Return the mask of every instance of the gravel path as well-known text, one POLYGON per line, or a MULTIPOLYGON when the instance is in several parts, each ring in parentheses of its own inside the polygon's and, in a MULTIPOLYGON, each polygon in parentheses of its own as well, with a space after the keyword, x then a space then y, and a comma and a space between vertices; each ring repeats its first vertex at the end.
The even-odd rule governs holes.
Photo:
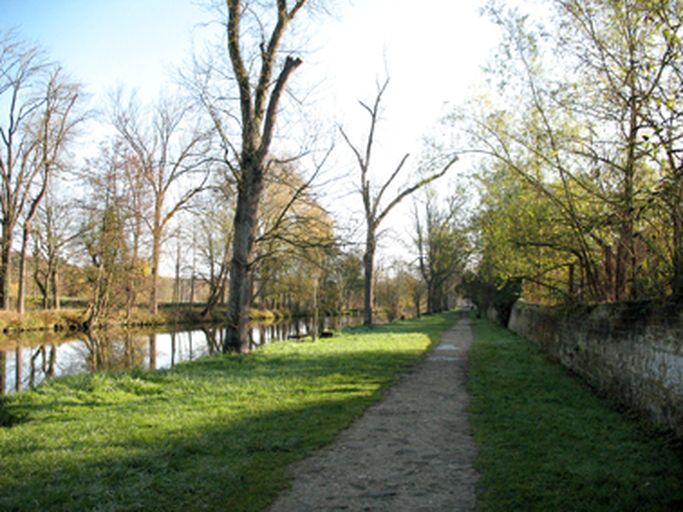
POLYGON ((310 457, 292 466, 291 470, 295 476, 292 488, 280 495, 268 510, 273 512, 369 511, 415 512, 438 511, 466 511, 475 509, 475 487, 477 475, 472 466, 476 451, 469 429, 467 411, 469 400, 466 388, 467 355, 472 339, 469 319, 463 319, 445 334, 440 344, 394 386, 382 401, 371 407, 349 428, 341 433, 333 444, 310 457))

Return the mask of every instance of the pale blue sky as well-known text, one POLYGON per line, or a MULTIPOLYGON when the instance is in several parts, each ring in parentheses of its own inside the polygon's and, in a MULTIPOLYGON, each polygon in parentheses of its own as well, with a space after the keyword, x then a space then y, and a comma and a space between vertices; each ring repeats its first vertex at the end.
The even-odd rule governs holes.
MULTIPOLYGON (((479 18, 478 9, 485 0, 336 0, 337 12, 329 18, 317 18, 318 27, 310 31, 315 52, 306 56, 305 65, 297 73, 299 82, 316 84, 316 109, 327 110, 341 122, 352 123, 358 99, 372 97, 376 78, 384 73, 385 59, 392 81, 385 105, 389 124, 400 124, 401 146, 417 139, 440 115, 445 101, 458 102, 480 78, 479 67, 485 61, 494 39, 492 26, 479 18)), ((190 55, 194 31, 196 45, 201 46, 203 32, 195 27, 211 18, 198 0, 0 0, 0 29, 15 27, 21 37, 44 46, 52 58, 58 61, 99 100, 119 84, 140 89, 141 95, 150 99, 168 82, 172 71, 182 65, 190 55)))
MULTIPOLYGON (((336 9, 331 17, 318 17, 306 33, 311 39, 303 66, 296 72, 293 86, 309 91, 307 109, 330 124, 341 123, 359 144, 367 126, 367 118, 358 104, 359 99, 371 101, 376 91, 375 82, 388 70, 392 80, 384 104, 383 123, 380 128, 375 153, 376 175, 389 174, 406 151, 413 155, 408 169, 414 169, 421 149, 423 136, 432 130, 451 106, 464 100, 482 80, 481 69, 498 38, 492 24, 478 16, 483 0, 335 0, 336 9)), ((138 89, 143 99, 152 99, 160 89, 169 84, 172 72, 189 59, 193 41, 199 47, 203 46, 202 38, 208 31, 196 28, 212 18, 196 0, 0 0, 0 30, 15 27, 22 38, 39 44, 93 95, 93 107, 103 106, 108 92, 120 85, 138 89)), ((338 144, 339 161, 335 165, 342 174, 355 176, 354 162, 344 144, 338 144)), ((394 220, 399 226, 406 223, 406 213, 395 212, 394 220)), ((354 180, 348 179, 349 189, 355 185, 354 180)))
POLYGON ((21 37, 46 48, 51 58, 60 62, 73 77, 85 84, 88 91, 98 95, 120 83, 140 88, 143 95, 154 93, 167 81, 167 70, 180 65, 190 49, 190 33, 194 25, 206 19, 206 13, 190 0, 0 0, 0 25, 2 29, 15 28, 21 37))

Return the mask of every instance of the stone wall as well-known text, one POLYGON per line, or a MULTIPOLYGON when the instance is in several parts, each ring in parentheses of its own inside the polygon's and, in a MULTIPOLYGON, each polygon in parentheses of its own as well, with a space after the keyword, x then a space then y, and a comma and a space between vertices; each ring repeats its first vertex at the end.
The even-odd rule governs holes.
POLYGON ((656 424, 670 430, 683 440, 683 316, 680 306, 649 303, 603 305, 570 309, 555 308, 532 305, 518 301, 513 308, 509 323, 510 330, 536 342, 550 358, 559 362, 587 381, 592 387, 631 408, 640 411, 656 424))

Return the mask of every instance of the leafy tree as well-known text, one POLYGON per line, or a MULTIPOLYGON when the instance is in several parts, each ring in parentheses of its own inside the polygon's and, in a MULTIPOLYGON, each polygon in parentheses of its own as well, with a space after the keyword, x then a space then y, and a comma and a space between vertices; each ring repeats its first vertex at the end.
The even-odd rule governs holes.
POLYGON ((671 239, 670 249, 676 246, 670 227, 660 221, 662 209, 676 218, 674 189, 662 187, 664 175, 673 176, 671 160, 666 159, 666 141, 676 139, 654 119, 671 119, 672 110, 661 106, 672 105, 670 84, 680 59, 680 40, 677 35, 675 6, 657 2, 601 2, 589 0, 552 1, 552 14, 540 29, 535 29, 527 16, 492 4, 490 11, 505 33, 496 74, 504 100, 476 104, 465 117, 469 120, 472 151, 488 157, 482 165, 487 170, 485 208, 481 219, 486 252, 482 258, 500 277, 524 277, 526 294, 535 295, 550 300, 627 300, 656 295, 675 287, 674 252, 660 242, 671 239), (515 111, 504 105, 515 104, 515 111))

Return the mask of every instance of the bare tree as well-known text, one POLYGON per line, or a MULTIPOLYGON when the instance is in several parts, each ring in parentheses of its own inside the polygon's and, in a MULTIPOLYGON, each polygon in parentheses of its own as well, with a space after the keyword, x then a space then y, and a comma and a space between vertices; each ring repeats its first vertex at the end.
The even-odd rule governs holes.
POLYGON ((33 277, 43 297, 43 308, 51 308, 60 309, 60 268, 67 257, 66 253, 78 235, 75 224, 75 218, 73 214, 74 205, 67 202, 58 202, 49 190, 36 218, 37 221, 32 230, 32 235, 34 243, 33 255, 34 265, 34 273, 33 277))
POLYGON ((26 261, 32 222, 47 194, 54 175, 61 167, 65 148, 74 129, 84 118, 75 113, 75 107, 80 94, 79 85, 70 83, 63 79, 61 70, 57 67, 50 74, 44 95, 43 106, 35 122, 33 137, 35 141, 34 152, 30 164, 33 169, 29 173, 25 201, 25 211, 22 228, 22 239, 19 264, 19 282, 17 307, 18 313, 23 314, 25 309, 26 261))
POLYGON ((385 206, 382 201, 385 194, 400 173, 409 157, 408 152, 403 156, 387 180, 378 187, 374 186, 371 181, 371 160, 377 125, 379 120, 381 100, 389 84, 389 77, 378 89, 373 103, 369 105, 362 101, 358 102, 370 117, 370 124, 368 134, 364 146, 360 147, 353 143, 342 127, 340 129, 342 136, 356 158, 360 173, 360 192, 362 196, 366 223, 365 250, 363 258, 364 272, 364 325, 372 325, 373 315, 372 311, 374 300, 373 272, 379 227, 393 208, 409 195, 444 175, 457 160, 457 156, 453 156, 437 171, 427 175, 411 185, 401 189, 385 206))
POLYGON ((12 246, 17 225, 26 206, 35 180, 42 170, 41 166, 33 164, 39 142, 33 130, 34 120, 38 116, 45 102, 45 95, 40 92, 40 78, 47 72, 48 66, 39 50, 34 47, 30 47, 19 41, 10 33, 0 34, 0 108, 2 108, 2 120, 0 126, 0 204, 2 220, 2 237, 0 241, 0 308, 10 309, 10 291, 12 246))
POLYGON ((223 349, 249 351, 248 311, 252 301, 252 281, 259 216, 259 205, 266 180, 271 170, 273 160, 270 153, 281 102, 291 75, 303 63, 300 58, 290 55, 281 58, 281 49, 284 37, 292 22, 306 4, 308 0, 277 0, 270 8, 262 3, 226 0, 225 10, 221 12, 226 29, 226 48, 229 59, 229 70, 215 72, 235 86, 239 109, 232 110, 233 98, 226 98, 226 93, 209 94, 207 88, 213 77, 210 71, 201 72, 199 91, 200 99, 210 117, 221 144, 223 153, 222 161, 231 171, 236 189, 234 232, 230 270, 228 316, 228 331, 223 349), (231 127, 237 126, 237 136, 230 132, 231 127))
POLYGON ((125 143, 121 140, 118 149, 122 153, 120 156, 122 165, 124 194, 127 200, 123 202, 126 230, 130 235, 130 257, 127 263, 129 268, 126 274, 128 280, 126 294, 126 316, 129 320, 134 307, 140 294, 145 292, 145 256, 142 245, 149 241, 144 234, 151 216, 154 201, 153 194, 149 193, 143 165, 137 156, 131 152, 129 148, 125 148, 125 143))
POLYGON ((152 219, 146 219, 152 237, 150 311, 155 315, 158 310, 158 278, 162 245, 167 227, 176 214, 186 208, 194 197, 203 190, 209 175, 209 163, 207 155, 209 144, 208 134, 198 126, 190 124, 190 108, 168 98, 161 99, 146 121, 142 109, 133 96, 124 108, 120 96, 115 101, 112 123, 137 161, 137 166, 131 169, 141 173, 140 177, 127 180, 138 188, 144 184, 152 197, 152 219))
POLYGON ((467 239, 465 229, 461 226, 464 201, 464 197, 461 191, 451 196, 444 207, 438 207, 436 193, 427 189, 422 206, 422 213, 416 201, 414 209, 415 233, 414 242, 418 255, 418 268, 425 285, 427 294, 427 312, 431 314, 446 309, 448 300, 447 292, 456 275, 463 272, 471 251, 471 245, 467 239))
POLYGON ((234 211, 232 200, 232 192, 227 184, 212 187, 209 194, 203 195, 203 202, 199 206, 195 215, 193 239, 196 245, 193 250, 198 251, 199 264, 197 270, 199 276, 208 287, 208 295, 202 315, 208 316, 219 303, 223 303, 227 284, 227 278, 230 265, 230 254, 233 224, 232 219, 234 211))

